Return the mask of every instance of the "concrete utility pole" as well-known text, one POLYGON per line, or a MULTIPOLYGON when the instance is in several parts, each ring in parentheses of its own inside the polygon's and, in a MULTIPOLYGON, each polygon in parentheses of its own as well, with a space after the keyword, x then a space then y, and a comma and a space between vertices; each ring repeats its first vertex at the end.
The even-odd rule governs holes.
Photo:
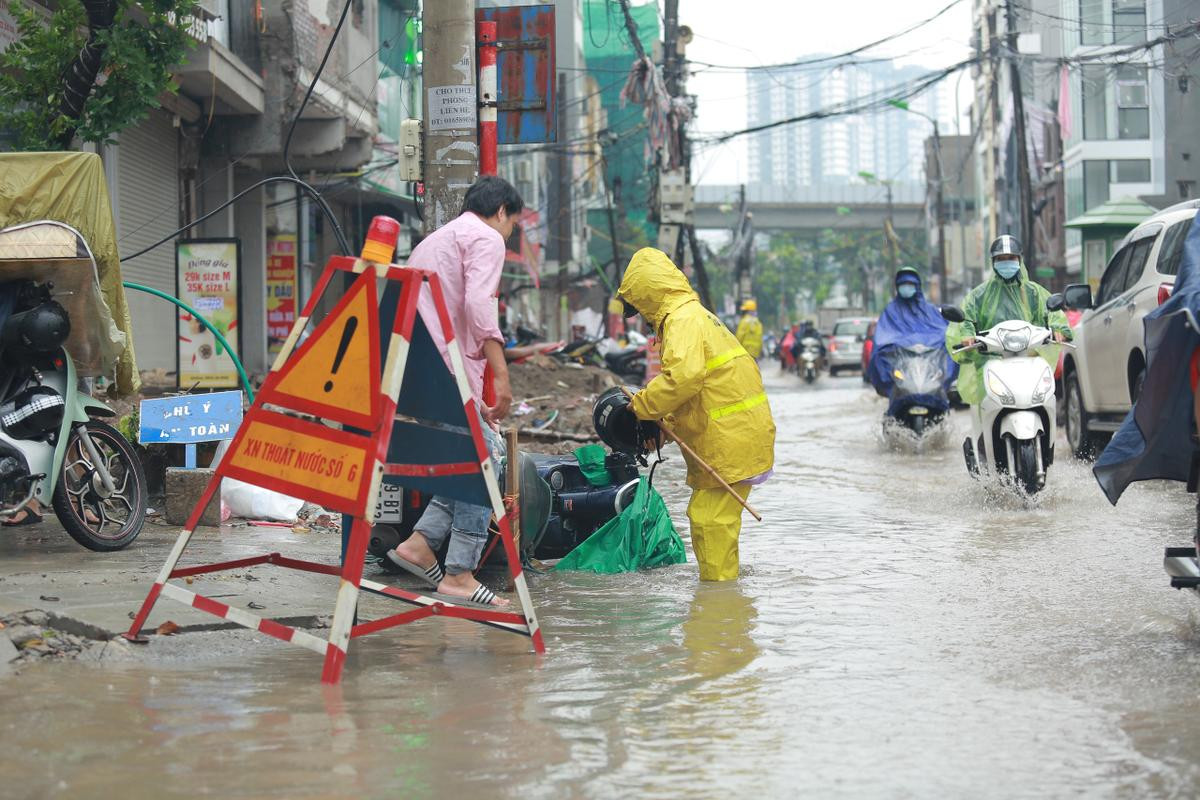
POLYGON ((981 218, 981 222, 984 226, 982 240, 985 248, 999 233, 999 181, 997 171, 997 132, 999 107, 999 68, 996 51, 998 42, 997 31, 996 11, 994 6, 989 6, 986 19, 989 58, 984 62, 989 94, 989 102, 984 106, 985 162, 985 193, 991 192, 986 221, 981 218))
POLYGON ((1032 194, 1026 134, 1026 124, 1019 66, 1017 62, 1018 41, 1014 8, 1011 0, 1005 0, 1005 9, 1010 80, 1012 91, 1014 122, 1014 134, 1017 139, 1016 145, 1020 211, 1021 240, 1024 250, 1023 260, 1032 277, 1037 263, 1032 194))
POLYGON ((884 182, 886 191, 887 213, 885 232, 887 238, 889 265, 893 278, 898 268, 896 244, 896 237, 893 218, 894 206, 891 179, 884 182))
POLYGON ((429 234, 459 214, 466 191, 474 181, 478 171, 477 110, 474 7, 473 0, 438 0, 424 3, 422 12, 424 52, 423 77, 426 139, 424 149, 425 200, 424 233, 429 234))
POLYGON ((753 226, 752 215, 748 210, 745 185, 739 186, 739 203, 738 220, 734 228, 733 236, 734 248, 731 254, 734 260, 734 281, 735 303, 739 308, 744 301, 751 298, 753 294, 752 279, 753 249, 753 226))
POLYGON ((937 269, 938 283, 938 302, 947 303, 949 295, 947 284, 947 246, 945 236, 944 175, 944 171, 939 126, 936 119, 932 118, 936 173, 936 221, 938 233, 937 269))

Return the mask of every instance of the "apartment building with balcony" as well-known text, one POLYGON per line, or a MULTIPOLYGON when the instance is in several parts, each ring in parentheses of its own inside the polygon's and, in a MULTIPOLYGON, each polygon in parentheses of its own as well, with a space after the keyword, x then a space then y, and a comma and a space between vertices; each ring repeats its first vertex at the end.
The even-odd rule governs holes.
MULTIPOLYGON (((1069 70, 1070 129, 1064 137, 1063 165, 1066 179, 1066 215, 1069 220, 1110 200, 1134 196, 1158 208, 1197 196, 1200 191, 1200 146, 1195 132, 1200 124, 1200 102, 1195 84, 1189 79, 1187 58, 1182 47, 1162 45, 1106 60, 1114 63, 1082 64, 1069 70)), ((1183 0, 1063 0, 1059 13, 1066 21, 1062 26, 1063 51, 1068 57, 1112 53, 1148 42, 1168 29, 1195 20, 1196 3, 1183 0)), ((1087 279, 1099 278, 1117 242, 1089 241, 1084 248, 1078 230, 1068 230, 1066 252, 1069 270, 1087 279)))
POLYGON ((1016 57, 1022 85, 1035 224, 1032 240, 1042 280, 1098 280, 1117 242, 1092 240, 1085 247, 1080 230, 1062 225, 1111 200, 1133 197, 1159 208, 1200 193, 1200 149, 1194 133, 1200 123, 1200 105, 1189 72, 1196 48, 1187 41, 1141 48, 1165 32, 1195 20, 1196 5, 1188 0, 1028 0, 1016 6, 1017 54, 1008 53, 1005 4, 996 0, 975 0, 974 43, 982 62, 976 67, 973 124, 975 130, 980 242, 1020 229, 1020 199, 1009 57, 1016 57))

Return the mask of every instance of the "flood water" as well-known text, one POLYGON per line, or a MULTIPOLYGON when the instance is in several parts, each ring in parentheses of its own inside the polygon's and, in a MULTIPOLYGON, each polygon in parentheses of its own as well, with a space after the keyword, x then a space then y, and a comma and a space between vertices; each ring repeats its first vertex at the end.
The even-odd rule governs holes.
MULTIPOLYGON (((803 386, 767 365, 768 387, 779 430, 776 477, 751 497, 766 521, 747 520, 742 534, 742 577, 737 583, 699 586, 694 563, 639 575, 551 575, 533 578, 532 587, 549 652, 533 657, 524 638, 454 621, 430 620, 356 641, 341 687, 320 687, 318 658, 308 651, 232 633, 190 634, 205 642, 173 657, 110 665, 63 664, 38 667, 2 683, 0 796, 9 797, 650 797, 1194 796, 1200 775, 1200 597, 1170 589, 1161 567, 1162 547, 1188 543, 1194 511, 1178 484, 1138 485, 1111 509, 1085 466, 1071 462, 1062 439, 1045 494, 1032 505, 995 493, 986 496, 966 475, 956 433, 943 448, 919 455, 885 449, 876 438, 882 406, 854 375, 803 386)), ((661 468, 656 479, 687 538, 679 472, 661 468)))

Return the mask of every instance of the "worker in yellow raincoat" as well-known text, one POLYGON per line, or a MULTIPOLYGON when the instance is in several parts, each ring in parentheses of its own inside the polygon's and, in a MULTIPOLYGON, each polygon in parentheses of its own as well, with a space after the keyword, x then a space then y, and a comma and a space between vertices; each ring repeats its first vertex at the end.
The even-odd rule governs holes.
MULTIPOLYGON (((686 278, 662 251, 645 247, 633 255, 618 291, 628 317, 639 312, 654 326, 662 346, 661 371, 630 403, 637 418, 662 422, 745 499, 753 485, 765 481, 773 468, 775 427, 757 363, 720 320, 703 307, 686 278)), ((703 581, 734 580, 739 572, 738 543, 743 507, 707 472, 684 453, 688 468, 687 481, 694 491, 688 508, 693 547, 703 581)))
POLYGON ((756 299, 746 299, 741 307, 742 314, 735 333, 737 339, 751 357, 756 360, 761 356, 763 340, 763 326, 756 313, 757 307, 756 299))

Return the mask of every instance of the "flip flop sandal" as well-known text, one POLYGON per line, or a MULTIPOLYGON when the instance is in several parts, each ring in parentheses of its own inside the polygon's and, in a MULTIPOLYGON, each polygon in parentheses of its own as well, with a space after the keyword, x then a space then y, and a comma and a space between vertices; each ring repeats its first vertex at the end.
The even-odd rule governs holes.
POLYGON ((454 596, 436 592, 432 593, 431 598, 458 606, 464 606, 475 607, 493 611, 500 610, 508 610, 511 606, 503 606, 494 604, 497 595, 481 583, 474 592, 468 597, 454 596))
POLYGON ((5 527, 17 527, 40 524, 44 519, 43 515, 27 507, 23 509, 24 515, 19 521, 5 521, 1 524, 5 527))
POLYGON ((401 557, 393 550, 389 550, 386 554, 388 559, 394 564, 409 573, 425 582, 434 589, 439 585, 445 574, 443 569, 437 561, 428 568, 424 568, 401 557))

